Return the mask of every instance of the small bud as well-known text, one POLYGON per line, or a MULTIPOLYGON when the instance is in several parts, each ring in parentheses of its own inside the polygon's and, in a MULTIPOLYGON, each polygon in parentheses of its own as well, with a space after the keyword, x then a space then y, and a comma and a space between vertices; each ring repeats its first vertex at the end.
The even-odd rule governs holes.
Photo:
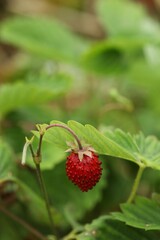
POLYGON ((24 165, 25 165, 26 161, 27 151, 29 145, 32 144, 34 137, 34 136, 29 140, 26 136, 25 140, 26 138, 26 141, 24 145, 22 153, 22 157, 21 164, 24 165))

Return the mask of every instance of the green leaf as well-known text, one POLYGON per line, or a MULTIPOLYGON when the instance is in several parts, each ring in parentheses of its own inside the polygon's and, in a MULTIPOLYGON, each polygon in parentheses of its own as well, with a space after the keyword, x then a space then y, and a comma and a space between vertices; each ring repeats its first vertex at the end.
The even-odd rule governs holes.
POLYGON ((0 183, 6 180, 7 180, 11 179, 12 175, 13 174, 15 165, 14 160, 14 156, 12 151, 9 145, 5 142, 4 141, 4 140, 0 138, 0 183))
POLYGON ((71 82, 69 78, 64 75, 60 74, 61 75, 56 75, 52 77, 46 76, 40 79, 40 82, 35 82, 35 80, 29 83, 22 82, 18 82, 11 84, 5 84, 0 87, 0 117, 1 117, 8 112, 20 108, 27 106, 31 106, 43 103, 48 101, 59 96, 59 94, 61 94, 67 91, 70 86, 71 82))
POLYGON ((88 124, 87 124, 84 126, 81 124, 77 122, 73 121, 69 121, 68 124, 69 127, 75 131, 78 136, 82 139, 83 139, 89 144, 100 154, 108 155, 127 158, 131 160, 133 160, 133 159, 132 155, 119 145, 105 136, 95 128, 92 126, 88 124))
POLYGON ((66 27, 62 24, 51 18, 47 18, 41 17, 35 16, 37 17, 16 17, 9 19, 2 24, 0 34, 1 40, 2 40, 15 45, 33 53, 39 56, 49 59, 69 61, 73 62, 77 62, 79 56, 84 49, 84 43, 76 36, 66 27))
POLYGON ((78 123, 73 121, 69 121, 68 124, 77 134, 80 137, 84 139, 94 147, 97 152, 101 154, 110 155, 115 157, 119 157, 133 161, 139 165, 143 165, 149 167, 160 170, 160 143, 157 138, 153 136, 149 136, 145 138, 142 133, 133 136, 129 133, 126 133, 118 129, 114 131, 108 131, 104 134, 100 133, 100 132, 90 125, 86 125, 84 126, 78 123))
MULTIPOLYGON (((69 120, 68 125, 78 136, 82 141, 84 140, 85 142, 89 144, 100 154, 110 155, 124 158, 123 157, 131 160, 134 161, 134 159, 130 153, 128 152, 123 148, 108 138, 106 137, 96 129, 90 125, 86 125, 84 126, 81 124, 75 121, 70 121, 69 120)), ((45 133, 44 139, 48 142, 56 144, 60 147, 64 149, 68 149, 67 142, 71 142, 75 141, 73 137, 67 130, 59 128, 60 127, 54 127, 50 129, 45 133)), ((61 123, 62 125, 66 125, 64 123, 57 121, 51 121, 51 125, 53 123, 61 123)), ((38 132, 34 131, 32 132, 37 136, 39 136, 38 132)))
MULTIPOLYGON (((142 133, 133 136, 129 133, 126 133, 118 129, 114 131, 107 131, 103 134, 95 128, 88 124, 84 126, 77 122, 73 121, 69 121, 68 126, 76 133, 79 138, 89 144, 100 154, 108 155, 121 158, 132 161, 140 166, 146 167, 150 167, 154 169, 160 170, 160 143, 157 138, 153 136, 149 136, 145 138, 142 133)), ((44 139, 48 142, 56 144, 63 149, 67 149, 67 145, 66 142, 69 141, 69 142, 74 141, 73 136, 65 130, 57 127, 47 130, 44 139)), ((34 131, 33 133, 38 136, 38 133, 34 131)), ((51 122, 52 123, 55 121, 51 122)), ((63 124, 65 123, 60 123, 63 124)))
POLYGON ((152 240, 150 239, 158 240, 159 238, 156 234, 127 226, 123 223, 118 221, 113 220, 108 216, 103 216, 95 220, 90 224, 86 225, 85 230, 84 232, 78 235, 76 239, 79 240, 94 240, 99 239, 104 240, 108 239, 109 240, 118 240, 116 239, 125 240, 152 240))
POLYGON ((113 217, 117 220, 124 222, 128 225, 131 226, 138 228, 141 228, 147 230, 160 230, 160 205, 155 201, 142 197, 137 197, 135 201, 135 204, 128 204, 130 203, 121 204, 121 207, 122 213, 112 213, 113 217))
POLYGON ((126 133, 122 131, 119 129, 116 130, 112 132, 110 131, 106 131, 105 135, 124 148, 134 156, 135 162, 138 164, 144 164, 144 166, 153 168, 159 170, 160 170, 160 143, 158 139, 154 136, 149 136, 145 137, 142 133, 135 135, 132 136, 130 133, 126 133))
POLYGON ((100 0, 98 1, 97 2, 97 11, 100 19, 104 27, 111 36, 118 36, 135 37, 135 36, 139 38, 151 40, 158 40, 160 35, 160 32, 158 23, 149 18, 144 10, 143 6, 139 4, 132 2, 128 0, 100 0))

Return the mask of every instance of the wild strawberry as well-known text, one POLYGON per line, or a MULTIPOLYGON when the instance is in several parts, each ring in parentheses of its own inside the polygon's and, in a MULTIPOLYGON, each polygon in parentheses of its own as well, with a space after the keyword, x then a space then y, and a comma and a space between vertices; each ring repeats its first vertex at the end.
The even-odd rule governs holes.
POLYGON ((84 192, 85 191, 87 192, 88 190, 93 188, 99 180, 101 176, 102 173, 101 162, 98 158, 98 156, 93 152, 95 151, 91 148, 81 149, 83 150, 72 151, 70 154, 67 158, 66 167, 66 171, 68 178, 84 192))

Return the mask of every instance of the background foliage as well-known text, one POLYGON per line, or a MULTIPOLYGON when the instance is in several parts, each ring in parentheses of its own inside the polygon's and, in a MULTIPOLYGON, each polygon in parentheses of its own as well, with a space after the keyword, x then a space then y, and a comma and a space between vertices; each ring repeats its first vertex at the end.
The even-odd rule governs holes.
MULTIPOLYGON (((41 165, 51 204, 53 218, 60 238, 67 239, 87 240, 104 239, 116 240, 120 238, 124 240, 131 239, 158 240, 160 227, 160 133, 159 121, 160 115, 159 93, 160 83, 159 65, 160 61, 160 30, 158 14, 160 10, 157 1, 150 1, 150 5, 143 6, 139 1, 123 0, 71 1, 38 1, 37 5, 31 1, 31 8, 23 1, 13 0, 14 4, 4 1, 0 10, 2 14, 0 26, 0 107, 1 134, 0 141, 0 221, 2 228, 0 232, 0 238, 4 240, 15 239, 35 239, 30 232, 21 227, 4 213, 3 209, 7 209, 13 214, 23 219, 49 239, 55 239, 51 235, 49 222, 44 203, 38 186, 33 161, 28 152, 26 166, 21 166, 21 155, 26 136, 38 135, 34 124, 47 124, 59 121, 66 124, 77 133, 80 138, 94 147, 99 154, 103 164, 103 174, 101 180, 94 189, 86 193, 82 193, 73 184, 69 182, 65 173, 65 163, 67 146, 66 141, 73 141, 72 137, 64 129, 52 128, 45 134, 43 146, 43 160, 41 165), (125 203, 129 195, 138 167, 143 165, 145 169, 138 191, 139 195, 133 203, 125 203)), ((36 137, 34 143, 34 149, 37 143, 36 137)))

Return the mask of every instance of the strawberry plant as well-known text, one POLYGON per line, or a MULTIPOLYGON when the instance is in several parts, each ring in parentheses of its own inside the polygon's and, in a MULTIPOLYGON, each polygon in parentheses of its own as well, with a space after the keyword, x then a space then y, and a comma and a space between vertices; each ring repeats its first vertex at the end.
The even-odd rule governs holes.
MULTIPOLYGON (((85 24, 87 28, 93 16, 103 34, 94 39, 83 34, 78 34, 65 24, 51 16, 37 16, 20 14, 13 12, 0 23, 0 81, 0 225, 0 239, 7 240, 30 240, 34 239, 49 240, 107 240, 160 240, 160 138, 159 120, 160 116, 159 97, 159 68, 160 50, 159 41, 160 37, 159 20, 155 17, 150 16, 143 6, 130 0, 97 0, 94 4, 95 11, 92 16, 85 15, 85 24)), ((79 17, 75 17, 75 23, 80 21, 79 17)), ((81 14, 75 11, 72 17, 81 14)), ((81 9, 83 4, 80 0, 81 9)))

